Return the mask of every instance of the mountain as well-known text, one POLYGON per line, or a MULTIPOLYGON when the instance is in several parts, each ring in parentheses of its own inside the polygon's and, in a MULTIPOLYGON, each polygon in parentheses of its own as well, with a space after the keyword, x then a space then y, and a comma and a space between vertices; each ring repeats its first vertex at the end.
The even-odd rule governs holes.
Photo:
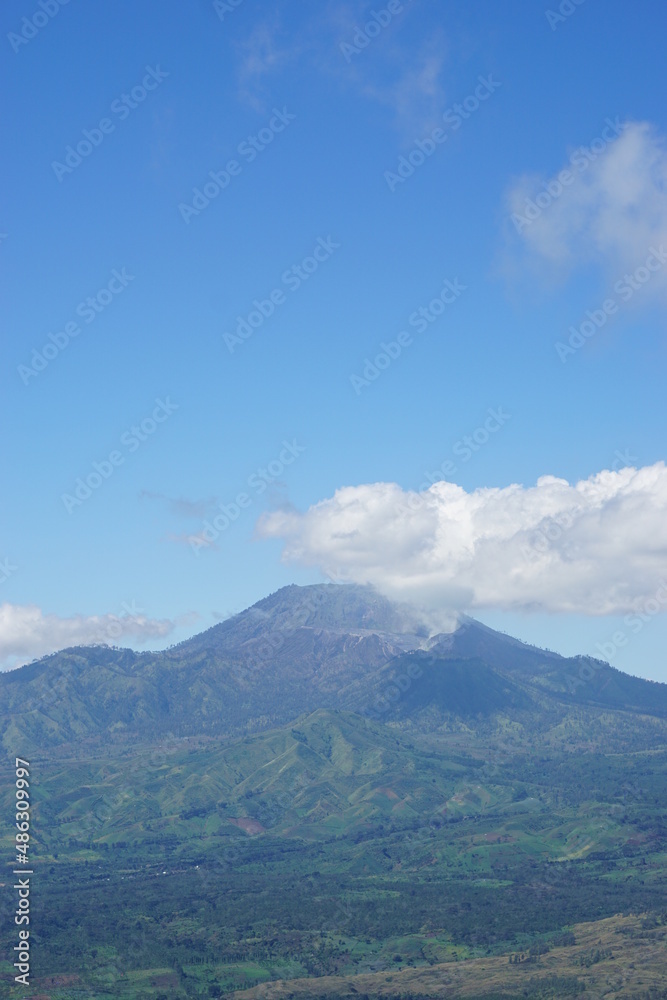
POLYGON ((633 678, 591 658, 567 658, 522 643, 466 617, 452 633, 432 635, 417 611, 392 603, 368 587, 320 585, 284 588, 245 611, 168 650, 152 654, 100 646, 70 648, 0 676, 0 734, 9 753, 17 744, 36 751, 89 739, 117 742, 173 736, 238 736, 284 724, 302 714, 322 709, 341 709, 433 729, 456 717, 485 719, 510 718, 529 732, 547 723, 557 727, 574 707, 594 713, 606 708, 657 718, 667 717, 667 686, 633 678))
MULTIPOLYGON (((448 995, 477 1000, 593 995, 634 999, 663 997, 667 820, 665 811, 667 686, 636 679, 588 657, 566 658, 519 642, 466 617, 452 633, 432 633, 418 612, 392 603, 366 587, 287 587, 234 617, 160 654, 97 646, 64 650, 0 677, 0 725, 6 752, 0 819, 9 882, 16 834, 14 756, 30 760, 30 857, 35 867, 33 977, 37 997, 112 996, 124 1000, 206 997, 385 997, 400 1000, 448 995)), ((13 996, 14 933, 9 919, 0 935, 0 997, 13 996)))
POLYGON ((286 586, 243 612, 182 643, 180 648, 196 649, 216 648, 237 649, 264 637, 267 632, 291 632, 303 627, 362 636, 369 634, 377 634, 396 641, 400 647, 405 640, 408 649, 428 638, 429 632, 419 613, 409 606, 392 602, 369 587, 354 585, 328 585, 301 586, 293 585, 286 586))

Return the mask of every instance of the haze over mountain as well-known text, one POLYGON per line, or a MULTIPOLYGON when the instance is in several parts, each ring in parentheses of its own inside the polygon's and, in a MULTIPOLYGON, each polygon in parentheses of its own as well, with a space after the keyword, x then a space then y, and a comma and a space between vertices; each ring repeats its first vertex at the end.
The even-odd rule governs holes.
POLYGON ((39 750, 83 738, 117 740, 175 735, 237 736, 282 725, 307 712, 339 709, 423 730, 459 719, 498 725, 510 720, 524 732, 556 726, 575 709, 599 715, 606 708, 648 717, 667 717, 667 686, 632 677, 588 657, 567 658, 523 643, 465 617, 452 632, 431 634, 420 613, 408 607, 394 604, 370 588, 351 585, 286 586, 245 611, 168 650, 151 654, 104 646, 72 647, 0 676, 2 740, 9 750, 20 738, 39 750))

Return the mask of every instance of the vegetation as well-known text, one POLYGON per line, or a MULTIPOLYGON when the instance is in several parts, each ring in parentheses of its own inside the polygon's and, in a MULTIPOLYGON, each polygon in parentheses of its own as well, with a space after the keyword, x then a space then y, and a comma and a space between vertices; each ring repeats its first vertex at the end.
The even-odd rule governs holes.
MULTIPOLYGON (((101 650, 95 665, 98 687, 82 672, 66 703, 40 708, 40 725, 15 716, 4 729, 17 754, 30 748, 34 878, 32 975, 36 996, 62 1000, 73 997, 165 998, 239 996, 245 1000, 328 997, 557 997, 576 996, 661 997, 665 989, 667 822, 664 790, 667 765, 660 685, 652 714, 641 709, 642 692, 624 709, 602 706, 592 680, 589 698, 555 693, 556 654, 543 661, 526 646, 508 666, 503 636, 495 659, 487 630, 479 632, 476 651, 468 628, 465 649, 398 652, 386 664, 368 667, 362 692, 357 660, 347 667, 357 712, 328 707, 293 715, 280 727, 259 726, 236 705, 239 733, 216 732, 214 723, 188 735, 154 734, 160 718, 172 711, 174 688, 155 680, 155 697, 146 679, 156 667, 120 651, 101 650), (373 719, 364 708, 400 676, 411 679, 390 710, 373 719), (120 691, 134 670, 124 705, 120 691)), ((213 715, 219 693, 194 670, 179 710, 184 730, 213 715)), ((30 995, 12 988, 12 920, 5 919, 0 947, 0 996, 30 995)), ((12 760, 6 763, 0 834, 8 869, 12 859, 12 760)), ((50 659, 15 673, 13 699, 48 679, 50 659)), ((280 706, 305 704, 327 685, 322 676, 309 691, 293 687, 280 706)), ((332 632, 321 639, 321 648, 351 649, 351 635, 332 632)), ((247 620, 227 626, 227 651, 250 640, 228 633, 251 628, 247 620)), ((271 606, 284 619, 289 608, 284 595, 271 606)), ((186 677, 183 649, 171 653, 186 677)), ((200 636, 187 656, 203 656, 200 636)), ((294 650, 303 625, 288 633, 294 650)), ((2 897, 8 918, 12 912, 6 885, 2 897)), ((60 655, 95 659, 91 650, 60 655)))

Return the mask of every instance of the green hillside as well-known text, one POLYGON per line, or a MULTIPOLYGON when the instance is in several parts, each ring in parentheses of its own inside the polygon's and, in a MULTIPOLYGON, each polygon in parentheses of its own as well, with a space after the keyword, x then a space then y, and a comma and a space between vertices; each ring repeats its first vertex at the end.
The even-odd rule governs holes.
MULTIPOLYGON (((129 1000, 228 996, 241 989, 256 997, 318 996, 435 996, 440 980, 457 996, 510 998, 520 972, 502 973, 513 955, 534 977, 522 980, 521 996, 570 996, 602 982, 587 966, 630 951, 596 943, 617 933, 635 934, 649 986, 657 983, 652 947, 664 946, 667 858, 665 686, 650 684, 582 658, 562 659, 467 621, 454 635, 433 637, 391 630, 406 626, 403 610, 367 601, 362 588, 316 588, 320 604, 308 589, 288 588, 233 620, 160 655, 97 647, 64 651, 0 678, 4 746, 13 752, 4 759, 0 838, 8 868, 12 858, 13 757, 17 752, 31 761, 32 859, 39 888, 34 900, 34 980, 41 999, 117 997, 129 1000)), ((11 996, 12 929, 7 919, 0 942, 0 996, 11 996)), ((627 984, 607 986, 604 996, 638 997, 627 984)))
MULTIPOLYGON (((319 711, 280 729, 234 741, 191 739, 58 760, 42 758, 33 765, 35 866, 40 871, 38 977, 75 974, 98 996, 160 997, 161 984, 170 983, 166 996, 211 996, 273 978, 361 974, 369 969, 410 968, 548 946, 576 922, 597 920, 625 912, 663 912, 667 858, 667 821, 664 802, 666 751, 576 754, 566 749, 537 755, 527 746, 518 752, 462 732, 414 740, 399 729, 350 713, 319 711)), ((3 827, 3 846, 8 857, 12 832, 3 827)), ((9 792, 1 812, 10 814, 9 792)), ((50 997, 77 996, 55 990, 50 997)))

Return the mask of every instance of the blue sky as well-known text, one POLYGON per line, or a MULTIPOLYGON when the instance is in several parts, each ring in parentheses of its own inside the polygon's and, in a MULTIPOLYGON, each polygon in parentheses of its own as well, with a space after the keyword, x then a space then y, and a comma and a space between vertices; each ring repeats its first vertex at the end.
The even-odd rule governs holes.
POLYGON ((8 666, 74 641, 104 640, 155 649, 207 627, 285 584, 338 578, 369 582, 433 609, 468 611, 493 626, 564 652, 602 653, 597 644, 612 643, 612 664, 667 682, 665 488, 665 312, 667 231, 664 78, 665 7, 654 0, 635 12, 616 0, 558 4, 414 1, 302 5, 100 1, 92 5, 36 1, 3 6, 0 69, 10 101, 3 112, 7 171, 2 203, 4 468, 0 650, 8 666))

